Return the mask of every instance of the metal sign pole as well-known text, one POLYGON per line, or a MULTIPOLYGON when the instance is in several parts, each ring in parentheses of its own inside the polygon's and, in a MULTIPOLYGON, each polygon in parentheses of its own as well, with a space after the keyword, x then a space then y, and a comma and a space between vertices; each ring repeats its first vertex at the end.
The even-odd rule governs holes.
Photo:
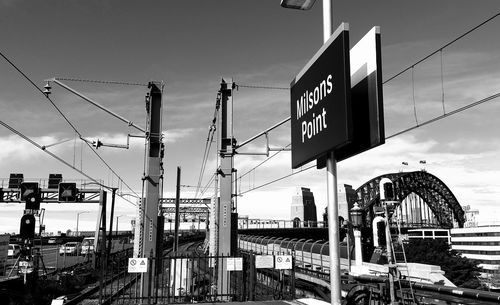
POLYGON ((174 245, 173 249, 175 254, 177 254, 179 242, 178 234, 179 236, 180 212, 180 186, 181 172, 181 168, 177 166, 177 174, 176 195, 175 203, 174 232, 174 245))
MULTIPOLYGON (((327 156, 327 198, 329 242, 330 264, 331 305, 341 305, 340 265, 339 244, 339 237, 338 232, 339 228, 338 213, 337 175, 337 169, 336 160, 333 152, 329 152, 327 156)), ((333 8, 333 0, 323 0, 323 32, 324 43, 326 43, 332 34, 333 8)))
POLYGON ((337 177, 336 161, 333 152, 328 153, 327 162, 327 181, 328 223, 330 263, 330 274, 331 296, 331 305, 341 305, 340 263, 339 248, 339 237, 338 232, 339 228, 338 213, 337 177))

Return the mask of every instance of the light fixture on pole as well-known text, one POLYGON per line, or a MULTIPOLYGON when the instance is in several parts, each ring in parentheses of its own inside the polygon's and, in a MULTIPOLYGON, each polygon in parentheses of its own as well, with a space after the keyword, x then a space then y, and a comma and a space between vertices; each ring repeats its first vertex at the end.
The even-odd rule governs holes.
POLYGON ((77 215, 76 230, 76 236, 79 236, 79 218, 80 214, 86 213, 90 213, 90 211, 81 211, 83 212, 78 212, 77 215))
POLYGON ((419 164, 421 164, 422 168, 420 169, 425 172, 426 168, 425 169, 426 164, 426 160, 421 160, 420 159, 419 164))
POLYGON ((409 165, 408 162, 404 161, 402 163, 401 161, 401 166, 399 171, 402 172, 404 171, 404 167, 409 165))
POLYGON ((356 202, 349 212, 352 225, 353 225, 353 231, 355 246, 354 244, 355 252, 355 267, 362 266, 362 252, 361 233, 360 229, 363 225, 363 216, 364 212, 362 208, 360 208, 357 202, 356 202))
POLYGON ((305 10, 309 10, 314 4, 316 0, 281 0, 281 3, 280 3, 282 7, 296 9, 305 10))

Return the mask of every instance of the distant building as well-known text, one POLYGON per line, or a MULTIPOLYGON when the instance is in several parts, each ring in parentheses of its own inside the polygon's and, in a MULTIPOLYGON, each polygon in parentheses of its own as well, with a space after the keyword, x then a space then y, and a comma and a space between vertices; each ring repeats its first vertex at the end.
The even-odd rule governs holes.
POLYGON ((479 210, 475 209, 471 209, 469 205, 462 206, 462 207, 465 213, 466 221, 464 225, 465 228, 476 227, 478 226, 477 217, 479 213, 479 210))
POLYGON ((344 183, 344 188, 340 187, 339 186, 337 194, 338 196, 338 215, 342 217, 343 219, 348 220, 349 218, 349 211, 352 207, 354 201, 355 202, 357 198, 357 195, 355 191, 352 187, 351 185, 345 184, 344 183))
MULTIPOLYGON (((478 261, 479 261, 479 267, 482 268, 481 276, 485 284, 491 286, 489 280, 494 277, 498 278, 500 274, 500 226, 479 226, 477 227, 459 228, 451 229, 451 235, 452 249, 460 253, 465 257, 478 261)), ((500 288, 498 287, 490 287, 493 288, 500 288)))
POLYGON ((308 222, 316 224, 317 220, 316 207, 313 193, 311 192, 309 188, 297 187, 296 194, 292 197, 291 212, 291 219, 299 225, 296 226, 301 226, 301 224, 307 225, 308 222))
POLYGON ((430 229, 412 229, 408 230, 408 239, 441 239, 446 240, 448 244, 451 244, 451 240, 450 231, 447 229, 432 229, 428 228, 430 229))

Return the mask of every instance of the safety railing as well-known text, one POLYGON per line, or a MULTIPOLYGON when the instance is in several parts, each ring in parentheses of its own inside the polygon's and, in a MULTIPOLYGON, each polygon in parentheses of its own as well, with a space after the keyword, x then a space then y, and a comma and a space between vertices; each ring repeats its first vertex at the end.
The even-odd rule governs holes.
POLYGON ((149 304, 238 301, 293 299, 295 290, 295 278, 293 269, 287 270, 275 269, 274 265, 263 268, 256 263, 256 255, 251 253, 241 253, 236 256, 214 256, 199 254, 176 256, 166 256, 159 259, 152 257, 147 258, 147 273, 130 273, 128 267, 130 263, 129 259, 119 259, 108 262, 100 281, 99 304, 149 304))

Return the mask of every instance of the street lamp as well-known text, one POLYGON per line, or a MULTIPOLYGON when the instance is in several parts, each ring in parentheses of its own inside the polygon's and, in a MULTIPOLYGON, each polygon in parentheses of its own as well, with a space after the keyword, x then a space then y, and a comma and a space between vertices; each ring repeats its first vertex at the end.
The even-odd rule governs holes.
POLYGON ((353 226, 354 243, 355 253, 355 266, 358 267, 362 266, 362 253, 361 232, 361 228, 363 225, 363 216, 364 212, 362 208, 360 208, 357 202, 356 202, 349 212, 351 221, 353 226))
POLYGON ((281 0, 281 6, 287 8, 297 9, 304 10, 309 10, 314 4, 316 0, 281 0))
POLYGON ((421 160, 420 159, 419 164, 421 164, 422 168, 420 169, 425 172, 426 170, 425 168, 426 164, 426 160, 421 160))
POLYGON ((119 222, 119 218, 123 216, 127 216, 125 215, 120 215, 116 217, 116 232, 115 236, 119 235, 118 234, 118 228, 119 222))
POLYGON ((409 165, 409 163, 405 161, 404 161, 402 162, 401 163, 400 172, 403 172, 404 171, 404 167, 409 165))
POLYGON ((83 212, 78 212, 77 215, 76 230, 76 236, 79 236, 79 218, 80 214, 86 213, 90 213, 90 211, 81 211, 83 212))
POLYGON ((357 202, 355 202, 353 208, 351 208, 350 213, 352 225, 356 228, 358 228, 362 227, 363 223, 363 211, 359 206, 357 202))
MULTIPOLYGON (((339 234, 336 230, 339 226, 338 215, 337 180, 337 163, 333 152, 329 152, 326 159, 327 177, 327 201, 329 234, 330 272, 331 300, 331 305, 341 305, 341 288, 340 265, 339 234)), ((332 27, 332 16, 333 0, 323 0, 323 43, 327 42, 333 32, 332 27)), ((304 10, 311 8, 316 0, 281 0, 281 6, 287 8, 301 9, 304 10)))

